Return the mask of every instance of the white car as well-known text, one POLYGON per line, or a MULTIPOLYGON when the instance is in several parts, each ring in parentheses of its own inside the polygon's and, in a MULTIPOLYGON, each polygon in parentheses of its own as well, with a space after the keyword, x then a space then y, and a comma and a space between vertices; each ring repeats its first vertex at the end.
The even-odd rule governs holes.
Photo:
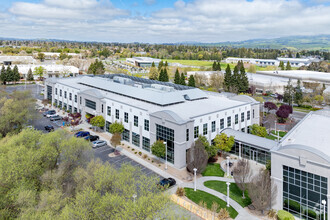
POLYGON ((47 114, 46 117, 49 118, 55 116, 59 116, 55 113, 53 114, 47 114))
POLYGON ((107 144, 107 142, 103 140, 99 140, 92 142, 93 146, 93 148, 97 148, 100 147, 108 145, 107 144))

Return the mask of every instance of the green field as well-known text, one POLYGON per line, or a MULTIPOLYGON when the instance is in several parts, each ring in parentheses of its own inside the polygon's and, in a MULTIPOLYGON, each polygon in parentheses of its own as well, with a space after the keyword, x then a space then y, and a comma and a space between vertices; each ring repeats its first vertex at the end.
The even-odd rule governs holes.
POLYGON ((212 67, 213 62, 211 61, 195 60, 179 60, 167 59, 163 59, 163 62, 174 63, 178 63, 183 65, 192 66, 197 66, 212 67))
MULTIPOLYGON (((251 204, 251 199, 249 198, 247 190, 245 192, 245 199, 242 198, 242 192, 235 183, 231 183, 229 189, 230 192, 229 193, 230 198, 234 200, 238 203, 243 207, 245 207, 251 204)), ((204 182, 204 186, 205 186, 221 193, 225 195, 227 195, 227 186, 226 182, 220 181, 215 181, 211 180, 213 181, 208 181, 204 182)))
POLYGON ((238 214, 238 213, 234 208, 230 206, 229 209, 226 205, 226 202, 219 198, 206 192, 199 190, 195 191, 191 188, 185 188, 184 187, 187 198, 188 198, 197 204, 198 204, 202 201, 206 203, 208 209, 211 209, 213 201, 214 202, 216 202, 219 206, 218 210, 219 212, 220 208, 224 208, 227 209, 230 215, 230 217, 234 219, 238 214))
POLYGON ((209 163, 205 169, 202 173, 202 176, 213 176, 224 177, 224 171, 220 168, 220 164, 216 163, 209 163))

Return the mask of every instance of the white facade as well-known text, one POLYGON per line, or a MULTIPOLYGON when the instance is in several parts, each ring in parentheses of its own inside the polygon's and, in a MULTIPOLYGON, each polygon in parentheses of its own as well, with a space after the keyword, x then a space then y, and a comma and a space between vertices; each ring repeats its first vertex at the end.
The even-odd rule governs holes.
POLYGON ((281 60, 286 65, 288 61, 292 67, 296 67, 307 66, 313 62, 319 62, 320 60, 312 58, 285 58, 279 57, 276 59, 261 59, 247 58, 243 58, 229 57, 224 61, 227 63, 238 63, 238 61, 243 61, 241 62, 246 63, 253 64, 259 66, 279 66, 281 60))
POLYGON ((259 103, 249 97, 244 96, 229 98, 218 96, 211 96, 198 89, 186 87, 167 91, 148 87, 146 88, 141 87, 137 89, 137 83, 128 85, 118 82, 119 78, 109 79, 98 77, 75 77, 77 78, 57 79, 53 78, 46 81, 46 88, 45 97, 55 103, 60 104, 73 111, 81 112, 84 117, 88 113, 94 115, 103 115, 107 122, 106 131, 109 124, 118 121, 122 122, 126 130, 123 139, 130 145, 148 154, 150 153, 150 146, 158 139, 167 139, 169 156, 168 157, 168 162, 177 168, 183 168, 186 164, 186 150, 189 149, 194 140, 200 135, 205 135, 211 143, 215 136, 224 129, 229 127, 236 130, 243 130, 247 132, 247 126, 252 124, 259 123, 259 103), (184 96, 186 99, 167 99, 166 96, 172 96, 171 92, 176 96, 184 96), (135 97, 127 97, 131 94, 126 90, 133 90, 136 95, 135 97), (92 101, 93 106, 86 104, 86 99, 92 101), (173 132, 173 137, 161 136, 173 132), (187 96, 198 97, 194 100, 189 100, 187 96), (160 99, 155 101, 151 96, 154 95, 160 99), (101 88, 99 82, 103 84, 105 89, 101 88), (168 132, 162 133, 162 129, 166 129, 168 132), (228 124, 228 117, 232 119, 228 124), (127 121, 124 115, 128 116, 127 121), (147 147, 145 142, 149 142, 147 147), (147 127, 145 123, 150 124, 147 127), (195 131, 198 126, 198 132, 195 131), (159 104, 153 102, 159 102, 159 104))
POLYGON ((148 57, 133 57, 131 58, 126 58, 126 62, 139 67, 151 67, 152 63, 154 63, 156 67, 158 66, 160 61, 162 60, 148 57))
MULTIPOLYGON (((78 68, 73 66, 59 65, 17 65, 19 73, 25 78, 27 75, 30 68, 32 72, 36 69, 34 68, 40 67, 40 66, 44 68, 44 74, 46 77, 50 76, 54 76, 58 75, 59 76, 70 75, 70 74, 74 75, 74 76, 79 74, 79 70, 78 68)), ((11 68, 14 68, 14 65, 11 65, 11 68)))

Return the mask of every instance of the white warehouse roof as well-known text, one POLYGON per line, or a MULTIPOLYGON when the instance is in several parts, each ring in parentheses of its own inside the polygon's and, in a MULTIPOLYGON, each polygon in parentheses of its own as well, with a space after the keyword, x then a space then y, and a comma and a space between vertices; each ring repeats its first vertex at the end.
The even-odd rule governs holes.
POLYGON ((323 82, 330 83, 330 73, 318 72, 314 71, 298 70, 290 70, 288 71, 257 71, 256 75, 257 74, 259 74, 266 75, 280 77, 288 78, 299 79, 306 81, 306 80, 323 82))
MULTIPOLYGON (((70 73, 77 74, 79 73, 79 69, 78 68, 73 66, 57 65, 17 65, 18 69, 20 74, 26 75, 28 72, 31 67, 31 69, 33 72, 35 68, 41 66, 45 69, 45 74, 50 73, 50 74, 54 74, 59 73, 59 74, 66 73, 70 73)), ((14 68, 15 65, 11 65, 11 68, 14 68)))

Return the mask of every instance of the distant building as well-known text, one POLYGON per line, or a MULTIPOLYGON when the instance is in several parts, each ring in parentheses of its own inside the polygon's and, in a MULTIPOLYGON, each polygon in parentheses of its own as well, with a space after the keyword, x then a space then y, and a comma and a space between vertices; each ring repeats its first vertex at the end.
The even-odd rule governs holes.
POLYGON ((152 63, 155 63, 155 66, 158 66, 160 61, 161 61, 161 59, 157 59, 148 57, 135 57, 131 58, 126 58, 126 62, 139 67, 151 67, 152 63))
MULTIPOLYGON (((40 52, 43 53, 45 55, 45 59, 49 60, 50 59, 58 59, 61 53, 55 52, 40 52)), ((79 53, 65 53, 66 55, 76 58, 81 58, 81 54, 79 53)), ((38 56, 38 53, 36 53, 32 54, 36 57, 38 56)))
POLYGON ((0 64, 2 65, 6 65, 23 64, 32 64, 36 61, 35 60, 32 56, 0 56, 0 64))

